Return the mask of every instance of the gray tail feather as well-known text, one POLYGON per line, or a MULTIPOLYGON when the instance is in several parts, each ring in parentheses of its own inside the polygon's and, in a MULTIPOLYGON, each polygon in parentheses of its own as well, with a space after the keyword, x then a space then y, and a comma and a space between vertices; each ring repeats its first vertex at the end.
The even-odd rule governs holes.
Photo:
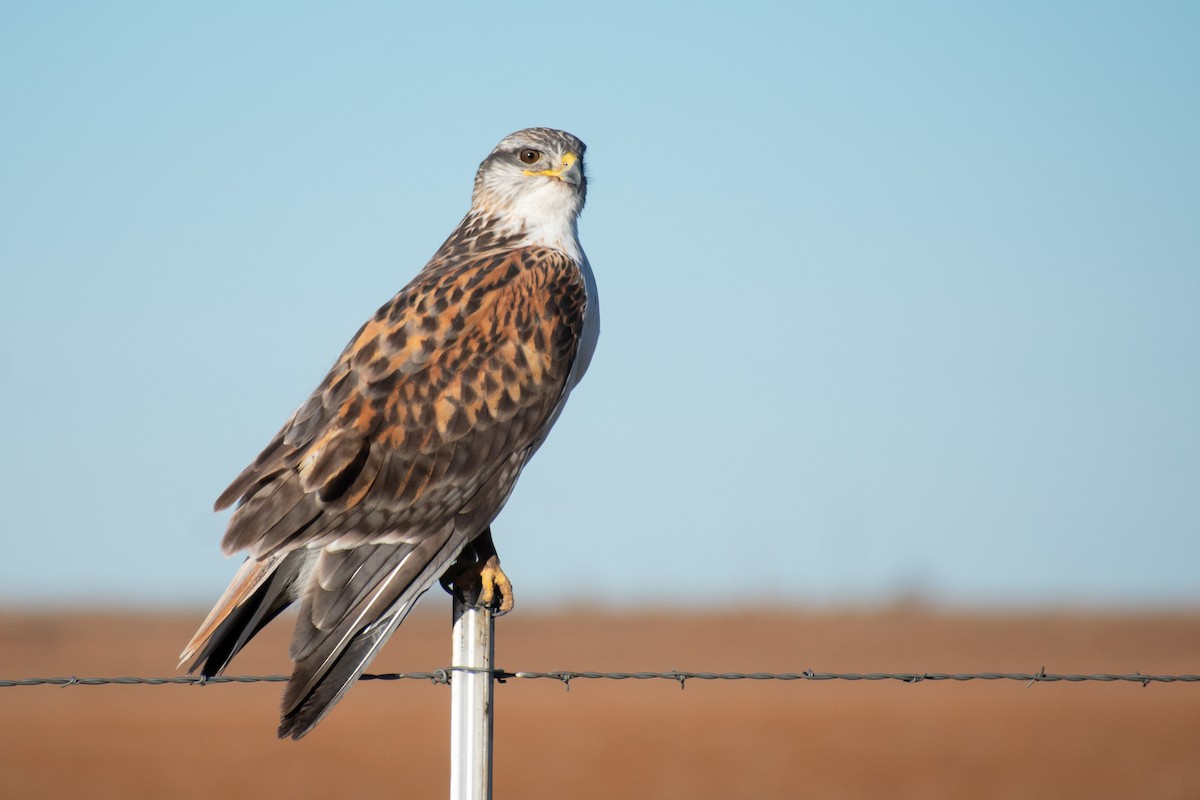
POLYGON ((325 647, 297 664, 283 696, 281 721, 278 730, 278 738, 300 739, 315 727, 358 679, 392 634, 415 605, 418 598, 431 587, 459 555, 466 543, 464 536, 453 530, 415 576, 400 586, 381 585, 359 608, 368 609, 385 595, 394 597, 383 612, 352 630, 338 643, 330 642, 332 648, 342 648, 332 659, 325 647))
POLYGON ((207 677, 221 674, 235 655, 267 624, 297 599, 297 582, 304 565, 304 554, 294 553, 285 559, 270 577, 244 602, 228 616, 213 633, 188 670, 190 674, 203 664, 200 675, 207 677))

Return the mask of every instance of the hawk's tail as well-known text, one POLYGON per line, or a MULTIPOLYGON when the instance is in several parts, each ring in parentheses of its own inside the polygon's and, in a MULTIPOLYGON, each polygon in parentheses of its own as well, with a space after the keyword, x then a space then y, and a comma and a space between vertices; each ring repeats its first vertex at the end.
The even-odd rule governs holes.
POLYGON ((232 659, 259 630, 297 599, 312 555, 311 551, 301 550, 285 554, 272 555, 262 560, 246 559, 229 586, 180 656, 181 664, 190 660, 189 674, 199 669, 205 678, 220 674, 232 659))
POLYGON ((342 551, 322 551, 316 562, 289 651, 296 665, 283 696, 279 737, 299 739, 317 725, 359 677, 422 595, 447 569, 463 550, 467 539, 450 524, 440 535, 430 537, 417 544, 366 545, 342 551))

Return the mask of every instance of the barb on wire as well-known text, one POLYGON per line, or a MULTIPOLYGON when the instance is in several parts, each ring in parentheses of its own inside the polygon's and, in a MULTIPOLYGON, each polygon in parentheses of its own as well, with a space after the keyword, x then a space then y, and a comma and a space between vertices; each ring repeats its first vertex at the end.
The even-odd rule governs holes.
MULTIPOLYGON (((799 673, 739 672, 690 672, 674 670, 665 672, 521 671, 492 670, 493 678, 500 684, 510 679, 530 680, 547 679, 561 682, 569 689, 571 680, 668 680, 676 682, 684 689, 688 680, 719 681, 896 681, 910 684, 923 682, 1014 681, 1028 684, 1066 682, 1141 683, 1144 687, 1154 683, 1200 683, 1200 674, 1149 675, 1138 672, 1130 674, 1064 674, 1046 673, 1044 667, 1033 673, 1007 673, 995 672, 973 673, 833 673, 808 670, 799 673)), ((221 676, 131 677, 65 677, 0 679, 0 688, 37 685, 74 686, 119 685, 203 685, 238 683, 285 682, 290 678, 285 675, 253 676, 221 676)), ((364 674, 359 679, 390 681, 411 679, 429 681, 435 684, 450 684, 454 672, 480 672, 478 668, 451 666, 427 672, 364 674)))

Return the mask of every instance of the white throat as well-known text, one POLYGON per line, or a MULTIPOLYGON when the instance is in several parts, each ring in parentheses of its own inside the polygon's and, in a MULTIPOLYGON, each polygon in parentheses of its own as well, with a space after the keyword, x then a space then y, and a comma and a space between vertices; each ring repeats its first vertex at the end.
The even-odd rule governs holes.
POLYGON ((492 214, 498 221, 500 231, 521 236, 528 246, 541 246, 563 252, 578 264, 584 261, 583 251, 578 239, 577 220, 581 205, 580 200, 571 187, 548 177, 534 186, 526 185, 518 192, 509 193, 487 204, 493 207, 492 214))

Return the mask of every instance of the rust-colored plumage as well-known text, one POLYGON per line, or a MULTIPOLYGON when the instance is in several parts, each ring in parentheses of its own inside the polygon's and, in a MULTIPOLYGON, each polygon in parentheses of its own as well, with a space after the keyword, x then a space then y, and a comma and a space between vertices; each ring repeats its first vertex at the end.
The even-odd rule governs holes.
POLYGON ((300 600, 300 613, 289 652, 296 667, 284 695, 280 736, 300 737, 313 728, 357 678, 424 591, 457 562, 488 566, 486 597, 498 588, 500 608, 511 608, 511 591, 499 568, 488 527, 502 507, 528 458, 542 441, 590 359, 598 330, 598 311, 592 274, 577 240, 575 222, 585 197, 582 141, 551 129, 528 129, 506 137, 478 169, 471 211, 421 272, 359 330, 320 385, 254 461, 216 501, 217 510, 237 504, 222 543, 225 553, 245 551, 249 557, 182 656, 205 675, 218 674, 252 635, 292 602, 300 600))

